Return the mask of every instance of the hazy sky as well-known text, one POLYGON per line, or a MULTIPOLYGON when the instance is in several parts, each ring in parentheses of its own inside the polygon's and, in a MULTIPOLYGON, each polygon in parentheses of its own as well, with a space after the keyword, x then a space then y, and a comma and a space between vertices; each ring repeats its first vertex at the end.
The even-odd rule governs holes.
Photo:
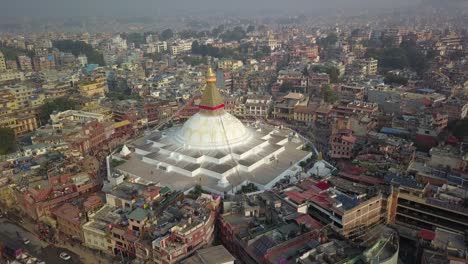
POLYGON ((211 11, 232 11, 247 12, 251 13, 263 10, 280 10, 298 12, 309 12, 324 8, 334 8, 367 7, 371 8, 378 7, 397 7, 406 4, 419 2, 419 0, 0 0, 1 3, 0 16, 15 17, 60 17, 83 16, 149 16, 159 14, 170 14, 176 11, 186 11, 194 13, 199 13, 204 10, 211 11))

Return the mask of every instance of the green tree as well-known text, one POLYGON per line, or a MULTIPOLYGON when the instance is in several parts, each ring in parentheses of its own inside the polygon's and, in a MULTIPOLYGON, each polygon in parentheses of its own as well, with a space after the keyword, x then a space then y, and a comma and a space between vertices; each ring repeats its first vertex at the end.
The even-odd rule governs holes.
POLYGON ((87 56, 88 63, 93 64, 97 64, 103 66, 105 65, 104 60, 103 54, 95 49, 90 45, 82 41, 64 40, 53 41, 53 46, 59 50, 63 52, 70 52, 77 57, 79 54, 83 54, 87 56))
POLYGON ((466 117, 465 119, 459 120, 456 122, 451 132, 452 132, 453 135, 462 140, 467 137, 468 137, 468 120, 466 117))
POLYGON ((324 38, 320 38, 317 42, 319 46, 327 48, 333 45, 335 45, 338 40, 338 36, 334 33, 330 33, 332 34, 326 35, 328 36, 324 38))
POLYGON ((173 31, 171 29, 167 29, 163 31, 160 35, 160 39, 164 41, 171 39, 174 35, 173 31))
POLYGON ((140 47, 141 45, 146 43, 146 39, 144 34, 138 33, 132 33, 128 34, 122 34, 122 37, 128 41, 126 42, 133 43, 134 43, 136 47, 140 47))
POLYGON ((222 33, 223 33, 225 29, 224 25, 219 25, 219 26, 213 29, 211 33, 211 34, 213 37, 217 37, 222 33))
POLYGON ((67 98, 61 97, 63 98, 57 98, 51 101, 49 101, 43 104, 40 109, 39 114, 39 119, 41 123, 42 124, 43 124, 47 123, 50 118, 50 114, 51 114, 55 111, 59 111, 57 112, 69 110, 78 108, 77 107, 77 103, 74 101, 67 98))
POLYGON ((289 82, 282 82, 284 83, 280 86, 279 91, 283 93, 285 93, 289 92, 293 89, 293 85, 289 82))
POLYGON ((339 82, 340 72, 338 68, 334 67, 329 67, 328 69, 327 67, 326 73, 328 74, 330 78, 330 82, 333 83, 337 83, 339 82))
POLYGON ((227 42, 230 41, 239 41, 244 38, 245 38, 246 34, 242 27, 238 26, 231 30, 229 30, 227 31, 222 34, 221 34, 220 38, 224 39, 222 40, 227 42))
POLYGON ((16 147, 16 143, 14 130, 10 128, 0 128, 0 155, 4 155, 10 153, 14 151, 16 147))
POLYGON ((417 45, 415 41, 405 41, 401 43, 400 47, 404 50, 408 63, 409 67, 421 75, 422 74, 427 70, 428 66, 428 61, 426 57, 421 51, 419 47, 417 45))
POLYGON ((246 32, 249 33, 255 31, 255 26, 253 25, 249 25, 247 28, 246 32))
POLYGON ((196 54, 200 54, 200 45, 198 41, 196 40, 192 42, 192 53, 196 54))
POLYGON ((12 47, 8 47, 3 45, 4 44, 0 44, 0 52, 2 52, 6 60, 16 60, 18 56, 25 55, 31 57, 35 55, 34 51, 30 51, 16 48, 12 47))
POLYGON ((387 73, 385 76, 384 81, 386 84, 392 84, 405 85, 408 83, 408 79, 402 76, 395 74, 391 73, 387 73))
POLYGON ((335 103, 339 98, 336 92, 332 90, 330 86, 328 85, 322 87, 322 93, 324 101, 328 103, 335 103))

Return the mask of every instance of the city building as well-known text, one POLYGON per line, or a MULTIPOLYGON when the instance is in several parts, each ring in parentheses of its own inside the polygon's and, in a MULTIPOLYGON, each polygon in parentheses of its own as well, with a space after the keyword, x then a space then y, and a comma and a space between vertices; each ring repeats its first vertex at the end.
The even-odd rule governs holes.
POLYGON ((188 258, 182 261, 181 264, 206 264, 210 263, 225 264, 234 264, 236 259, 221 245, 210 247, 203 249, 197 250, 194 256, 188 258))
POLYGON ((20 71, 12 70, 3 70, 5 71, 0 71, 0 84, 2 83, 6 83, 14 81, 21 81, 25 80, 24 73, 20 71))
POLYGON ((52 213, 56 220, 56 227, 59 232, 59 235, 63 235, 68 238, 80 241, 84 241, 83 237, 82 226, 85 222, 85 218, 80 209, 73 205, 69 203, 64 203, 64 204, 54 209, 52 213))
POLYGON ((6 71, 7 67, 6 66, 6 60, 4 55, 0 50, 0 72, 6 71))
POLYGON ((445 184, 439 187, 431 184, 422 184, 412 178, 394 175, 389 175, 386 180, 393 185, 392 192, 388 200, 388 216, 389 222, 412 228, 418 230, 426 229, 427 230, 433 230, 440 228, 463 235, 468 227, 468 223, 466 220, 468 216, 468 211, 465 204, 467 196, 463 186, 461 187, 445 184))
POLYGON ((77 84, 79 92, 82 96, 89 97, 99 96, 101 97, 105 96, 106 92, 108 91, 107 82, 106 78, 101 76, 95 78, 91 77, 86 80, 82 81, 81 81, 77 84))
POLYGON ((17 57, 18 65, 19 65, 19 69, 24 72, 30 72, 33 70, 31 58, 27 56, 23 55, 21 55, 17 57))
POLYGON ((356 142, 357 138, 353 135, 351 130, 342 130, 337 133, 332 135, 330 138, 330 146, 331 146, 329 154, 331 158, 336 159, 349 159, 353 157, 353 152, 356 142))

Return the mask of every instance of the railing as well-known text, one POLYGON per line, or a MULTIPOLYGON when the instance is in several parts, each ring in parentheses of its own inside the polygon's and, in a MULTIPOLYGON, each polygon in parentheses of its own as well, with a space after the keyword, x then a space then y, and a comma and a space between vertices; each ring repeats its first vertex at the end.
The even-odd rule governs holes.
POLYGON ((449 204, 451 203, 441 201, 434 198, 427 198, 426 201, 427 203, 438 206, 443 208, 447 208, 455 211, 460 212, 467 214, 468 214, 468 208, 459 205, 453 204, 449 204))

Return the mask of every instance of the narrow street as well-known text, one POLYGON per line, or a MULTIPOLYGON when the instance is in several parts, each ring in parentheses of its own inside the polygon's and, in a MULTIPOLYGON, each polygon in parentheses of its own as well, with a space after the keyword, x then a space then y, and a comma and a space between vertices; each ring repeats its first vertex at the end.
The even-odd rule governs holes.
POLYGON ((42 241, 33 233, 27 230, 34 228, 34 224, 26 222, 24 222, 20 225, 16 224, 20 220, 13 216, 12 219, 0 218, 0 242, 13 241, 17 241, 21 244, 23 244, 18 234, 22 237, 29 239, 31 243, 28 245, 23 245, 23 249, 30 254, 48 263, 56 264, 65 263, 80 264, 109 263, 113 263, 113 260, 111 256, 101 255, 80 245, 72 245, 66 242, 62 244, 55 245, 42 241), (71 256, 71 259, 67 261, 60 258, 58 254, 65 252, 71 256))
POLYGON ((76 264, 81 263, 85 263, 80 260, 80 256, 64 248, 51 245, 45 242, 40 240, 37 236, 31 233, 22 227, 4 218, 0 218, 0 242, 13 241, 17 241, 21 244, 23 244, 23 249, 27 252, 33 256, 38 258, 48 263, 72 263, 76 264), (67 261, 60 258, 59 255, 61 252, 65 252, 71 256, 71 259, 67 261), (20 237, 26 238, 30 240, 30 244, 24 245, 20 237))

